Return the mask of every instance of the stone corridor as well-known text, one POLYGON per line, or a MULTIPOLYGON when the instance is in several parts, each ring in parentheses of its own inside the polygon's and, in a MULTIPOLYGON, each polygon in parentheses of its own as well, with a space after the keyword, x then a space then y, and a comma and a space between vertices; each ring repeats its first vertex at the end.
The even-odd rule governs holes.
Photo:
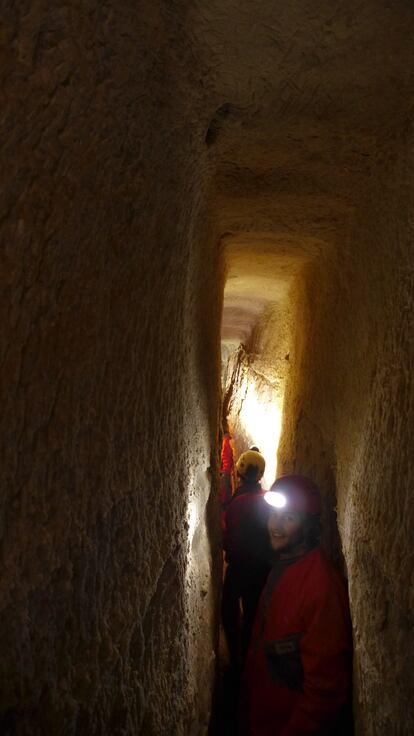
POLYGON ((295 0, 283 3, 272 0, 129 0, 79 3, 5 0, 2 6, 0 87, 1 93, 1 410, 2 438, 0 534, 0 736, 204 736, 208 730, 217 663, 221 560, 218 491, 219 438, 223 399, 242 445, 258 432, 277 473, 295 471, 311 475, 323 488, 328 548, 348 576, 354 636, 354 710, 357 736, 412 736, 414 732, 413 438, 414 422, 414 7, 406 0, 295 0), (227 390, 221 390, 222 365, 227 390))

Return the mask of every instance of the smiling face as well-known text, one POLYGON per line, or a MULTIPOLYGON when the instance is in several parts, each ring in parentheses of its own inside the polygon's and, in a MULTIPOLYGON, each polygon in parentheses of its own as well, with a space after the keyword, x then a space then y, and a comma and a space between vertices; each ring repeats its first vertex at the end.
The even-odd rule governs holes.
POLYGON ((288 511, 281 509, 274 509, 270 514, 268 521, 268 528, 271 546, 274 551, 280 551, 288 547, 292 547, 299 543, 303 540, 303 530, 304 514, 298 512, 288 511))

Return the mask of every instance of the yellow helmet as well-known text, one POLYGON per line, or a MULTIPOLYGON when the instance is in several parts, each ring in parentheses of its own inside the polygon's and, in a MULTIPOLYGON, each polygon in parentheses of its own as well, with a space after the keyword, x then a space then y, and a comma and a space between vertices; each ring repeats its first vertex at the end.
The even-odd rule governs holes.
POLYGON ((248 450, 240 455, 236 465, 237 472, 242 478, 251 482, 257 482, 262 478, 265 468, 265 460, 262 454, 258 451, 248 450))

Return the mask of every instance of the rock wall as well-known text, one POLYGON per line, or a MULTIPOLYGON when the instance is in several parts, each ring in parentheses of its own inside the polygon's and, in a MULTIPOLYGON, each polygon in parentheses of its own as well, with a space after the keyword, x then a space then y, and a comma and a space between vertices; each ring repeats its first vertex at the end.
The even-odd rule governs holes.
MULTIPOLYGON (((284 422, 279 458, 282 471, 297 470, 315 476, 326 493, 326 507, 337 504, 337 516, 348 575, 355 643, 355 708, 358 733, 368 736, 411 734, 414 730, 414 681, 411 664, 414 656, 413 618, 412 526, 414 522, 412 440, 414 426, 413 381, 414 341, 414 278, 412 205, 414 190, 411 174, 413 132, 407 127, 379 140, 378 157, 387 163, 381 166, 378 162, 372 167, 370 186, 361 201, 345 240, 337 243, 337 250, 328 257, 318 259, 295 284, 296 333, 291 352, 291 374, 286 388, 284 422)), ((331 541, 336 536, 332 525, 331 541)))
MULTIPOLYGON (((226 340, 242 333, 259 372, 277 355, 278 315, 294 278, 295 335, 289 334, 289 370, 281 467, 313 473, 322 484, 332 507, 338 502, 338 519, 349 578, 355 633, 360 733, 412 733, 410 580, 412 385, 412 120, 413 10, 405 0, 334 3, 330 0, 297 0, 283 5, 229 0, 121 3, 58 4, 23 1, 4 4, 1 72, 1 295, 2 425, 4 441, 0 536, 1 730, 18 734, 198 734, 206 731, 212 675, 217 573, 217 516, 214 498, 219 382, 218 332, 223 287, 219 246, 230 252, 226 340)), ((331 550, 340 548, 332 519, 331 550)))
POLYGON ((7 46, 1 66, 2 120, 1 298, 2 424, 3 447, 1 516, 0 669, 0 733, 11 734, 96 734, 194 735, 206 732, 213 667, 215 587, 211 580, 211 547, 215 542, 207 527, 215 506, 209 502, 218 430, 219 357, 217 349, 221 294, 216 245, 208 235, 203 164, 208 121, 198 69, 183 30, 183 8, 161 3, 88 3, 87 7, 24 1, 4 7, 4 36, 7 46))
POLYGON ((280 433, 284 391, 287 375, 289 371, 289 311, 285 305, 285 310, 269 308, 262 316, 246 345, 240 345, 238 349, 230 352, 224 372, 226 383, 224 387, 223 412, 223 419, 228 421, 232 435, 236 458, 252 445, 258 446, 266 461, 266 468, 262 483, 263 488, 269 488, 275 479, 277 472, 277 453, 280 433))

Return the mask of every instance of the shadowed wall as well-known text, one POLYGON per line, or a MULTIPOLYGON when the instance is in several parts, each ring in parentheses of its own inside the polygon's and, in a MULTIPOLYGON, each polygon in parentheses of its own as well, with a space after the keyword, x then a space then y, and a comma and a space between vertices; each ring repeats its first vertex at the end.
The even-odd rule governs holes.
POLYGON ((22 736, 34 734, 204 734, 207 728, 214 667, 219 556, 215 486, 219 411, 219 326, 224 284, 223 336, 230 346, 243 342, 254 354, 255 368, 279 381, 285 405, 280 467, 312 472, 327 491, 333 524, 336 503, 342 543, 332 537, 332 548, 342 546, 349 576, 356 649, 356 696, 360 734, 413 732, 411 676, 408 665, 413 649, 410 593, 412 452, 413 271, 412 234, 412 113, 414 12, 409 2, 300 0, 279 5, 270 0, 179 0, 172 2, 60 4, 24 1, 5 4, 1 62, 1 322, 3 460, 0 541, 1 729, 22 736))
POLYGON ((206 246, 206 196, 202 179, 202 165, 206 122, 200 101, 198 79, 188 47, 173 48, 169 35, 182 33, 182 15, 161 4, 88 3, 88 8, 23 2, 5 9, 7 53, 2 62, 2 342, 3 392, 1 417, 3 436, 1 523, 1 669, 0 708, 4 732, 23 734, 183 734, 204 732, 208 718, 213 670, 215 592, 211 580, 211 551, 206 529, 206 510, 215 471, 215 444, 218 433, 219 360, 217 343, 222 288, 215 244, 206 246), (209 375, 206 381, 202 354, 208 354, 209 375))

